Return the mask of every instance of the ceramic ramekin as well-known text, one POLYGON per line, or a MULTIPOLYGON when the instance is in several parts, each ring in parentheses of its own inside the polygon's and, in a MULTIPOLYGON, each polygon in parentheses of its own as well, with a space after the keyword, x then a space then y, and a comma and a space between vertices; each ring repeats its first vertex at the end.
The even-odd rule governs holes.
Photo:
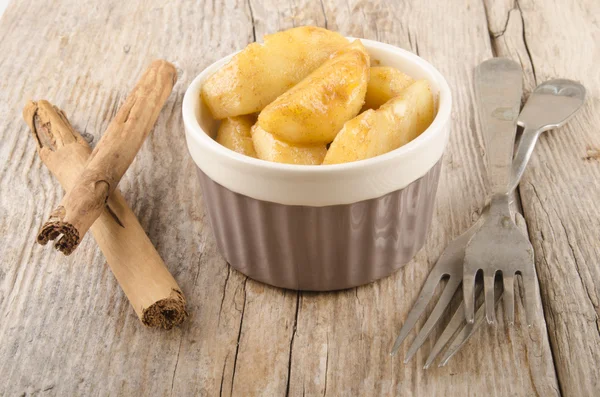
POLYGON ((371 56, 372 64, 396 67, 416 79, 424 78, 429 81, 436 98, 437 114, 431 126, 416 139, 396 150, 374 158, 350 163, 321 166, 292 165, 269 162, 241 155, 222 146, 213 139, 219 126, 200 99, 200 89, 204 80, 230 60, 233 54, 214 63, 197 76, 185 93, 182 109, 188 149, 197 166, 205 204, 219 250, 232 267, 254 279, 283 288, 320 291, 342 289, 361 285, 389 275, 407 263, 424 244, 431 220, 443 153, 448 141, 451 104, 451 92, 445 79, 433 66, 413 53, 384 43, 361 39, 371 56))

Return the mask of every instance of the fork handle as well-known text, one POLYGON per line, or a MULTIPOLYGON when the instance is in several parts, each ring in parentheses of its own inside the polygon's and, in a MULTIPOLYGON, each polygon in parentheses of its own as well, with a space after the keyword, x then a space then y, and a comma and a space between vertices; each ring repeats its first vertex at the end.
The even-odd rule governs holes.
POLYGON ((484 140, 488 167, 488 177, 492 194, 506 194, 510 183, 511 170, 513 158, 514 142, 516 131, 516 123, 519 113, 522 91, 522 70, 519 64, 509 59, 503 58, 493 58, 479 64, 475 70, 475 85, 477 100, 476 105, 478 112, 484 140))
MULTIPOLYGON (((483 129, 485 142, 486 154, 488 165, 487 171, 491 194, 507 194, 511 192, 511 170, 513 162, 514 140, 516 133, 516 123, 512 129, 505 130, 497 129, 492 126, 483 129)), ((517 110, 507 110, 507 113, 513 111, 519 112, 517 107, 517 110)))
POLYGON ((512 171, 511 178, 507 193, 510 194, 519 184, 528 163, 530 159, 537 141, 542 131, 539 129, 534 129, 525 127, 519 142, 512 165, 512 171))

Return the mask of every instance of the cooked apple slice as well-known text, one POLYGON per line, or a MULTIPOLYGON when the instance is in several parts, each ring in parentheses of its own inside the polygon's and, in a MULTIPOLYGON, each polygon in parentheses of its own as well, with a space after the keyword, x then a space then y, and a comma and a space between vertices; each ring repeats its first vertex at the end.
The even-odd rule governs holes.
POLYGON ((257 156, 253 143, 251 135, 251 129, 256 117, 252 115, 247 115, 228 118, 222 121, 217 133, 216 141, 222 145, 232 150, 245 155, 256 158, 257 156))
POLYGON ((332 164, 356 161, 373 157, 389 152, 409 142, 425 131, 434 119, 434 102, 429 83, 425 80, 418 80, 409 86, 396 97, 386 103, 377 110, 367 110, 345 124, 330 146, 323 164, 332 164))
POLYGON ((201 88, 201 96, 215 118, 219 119, 258 112, 280 95, 300 81, 327 60, 332 53, 348 44, 348 40, 338 33, 311 26, 304 26, 264 36, 264 44, 253 43, 234 56, 232 60, 208 78, 201 88))
POLYGON ((316 165, 321 164, 326 154, 327 149, 325 144, 309 145, 294 145, 281 140, 263 129, 257 123, 252 129, 252 137, 258 158, 269 161, 282 163, 297 164, 316 165))
POLYGON ((398 95, 407 87, 414 82, 414 79, 397 69, 390 67, 375 66, 370 68, 370 77, 367 88, 365 99, 365 103, 362 110, 377 109, 382 105, 398 95))
POLYGON ((332 141, 345 122, 358 114, 363 104, 369 76, 369 56, 361 42, 357 40, 330 56, 331 58, 303 80, 280 96, 271 103, 259 114, 258 123, 263 129, 277 135, 281 139, 296 144, 324 144, 332 141))

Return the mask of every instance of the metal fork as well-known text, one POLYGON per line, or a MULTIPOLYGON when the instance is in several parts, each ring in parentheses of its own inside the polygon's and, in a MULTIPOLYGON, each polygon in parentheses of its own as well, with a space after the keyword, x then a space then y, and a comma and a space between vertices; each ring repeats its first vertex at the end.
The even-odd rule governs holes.
MULTIPOLYGON (((465 317, 468 323, 474 320, 474 285, 477 272, 482 271, 484 276, 484 296, 488 323, 495 323, 494 296, 494 279, 497 272, 501 272, 504 286, 504 304, 509 324, 514 323, 514 276, 520 273, 523 285, 525 310, 528 325, 532 325, 536 306, 537 280, 534 261, 533 248, 527 237, 523 235, 514 223, 509 208, 508 196, 503 194, 506 190, 505 180, 510 180, 507 174, 513 162, 505 163, 506 158, 494 157, 495 150, 490 150, 490 166, 496 166, 499 173, 503 172, 504 179, 493 179, 495 190, 489 209, 489 216, 467 245, 463 269, 463 293, 465 305, 465 317)), ((520 116, 524 131, 516 156, 516 167, 512 167, 512 178, 514 182, 508 184, 508 192, 516 187, 530 156, 537 137, 544 131, 562 125, 581 107, 585 99, 585 89, 581 84, 567 80, 559 79, 544 83, 537 87, 530 97, 520 116)), ((476 74, 482 106, 480 108, 481 119, 490 123, 490 114, 493 119, 494 105, 485 106, 486 85, 485 70, 477 69, 476 74)), ((495 125, 483 125, 484 135, 492 139, 501 133, 495 125)))
MULTIPOLYGON (((524 128, 512 166, 513 172, 508 191, 511 194, 518 184, 540 134, 545 131, 562 126, 579 110, 584 102, 586 93, 585 88, 580 84, 570 80, 556 79, 542 83, 534 90, 519 117, 518 124, 524 128)), ((408 350, 405 362, 410 359, 426 339, 450 302, 453 294, 461 283, 451 280, 461 280, 466 244, 484 222, 486 211, 483 216, 463 234, 451 242, 436 263, 425 282, 420 293, 403 326, 390 354, 395 354, 422 314, 434 294, 436 286, 443 277, 450 277, 443 295, 439 300, 434 310, 408 350)), ((464 304, 463 301, 437 341, 426 361, 425 368, 429 367, 433 361, 458 330, 463 327, 451 343, 442 360, 441 365, 445 365, 448 361, 470 337, 482 322, 484 317, 484 304, 479 308, 475 317, 475 323, 464 326, 464 304)), ((496 294, 496 306, 500 300, 501 292, 496 294)), ((477 295, 481 292, 479 287, 477 295)))
MULTIPOLYGON (((492 203, 484 213, 491 215, 469 242, 466 249, 463 271, 463 291, 465 306, 465 317, 468 322, 473 322, 474 306, 469 307, 468 303, 474 303, 473 285, 477 271, 482 270, 484 274, 484 293, 486 318, 489 323, 495 322, 494 297, 494 280, 496 272, 502 272, 504 303, 509 324, 514 324, 514 275, 520 273, 523 285, 526 316, 528 325, 532 324, 535 309, 537 282, 532 246, 527 237, 523 235, 514 223, 509 208, 508 197, 519 183, 540 134, 551 129, 564 125, 581 107, 585 101, 586 91, 582 85, 574 81, 565 79, 553 79, 538 85, 532 93, 520 114, 517 123, 524 129, 513 161, 510 166, 512 170, 506 194, 495 194, 492 199, 492 203)), ((483 120, 486 115, 485 111, 490 109, 480 108, 483 120)))
MULTIPOLYGON (((446 307, 450 302, 456 291, 463 281, 463 260, 465 256, 465 247, 486 221, 487 213, 484 212, 480 219, 464 233, 450 243, 430 273, 415 304, 409 314, 392 349, 391 355, 396 353, 402 343, 416 323, 434 294, 437 285, 441 279, 447 276, 448 280, 440 298, 426 322, 407 352, 404 362, 408 362, 424 342, 444 312, 446 307)), ((518 114, 522 89, 522 72, 520 66, 514 62, 504 58, 494 58, 479 65, 476 71, 476 76, 480 75, 480 67, 486 67, 486 76, 489 72, 498 80, 491 80, 492 83, 507 80, 514 92, 508 93, 513 105, 494 116, 504 119, 508 118, 516 129, 516 119, 518 114)), ((502 148, 494 142, 488 142, 495 153, 501 150, 508 151, 508 146, 505 141, 502 148)), ((507 158, 511 161, 512 148, 507 158)), ((497 92, 505 94, 502 88, 497 92)), ((514 129, 513 132, 513 139, 510 144, 514 144, 514 129)), ((488 169, 488 173, 492 173, 493 169, 488 169)), ((499 120, 501 124, 507 120, 499 120)), ((503 187, 508 188, 508 182, 503 187)))
MULTIPOLYGON (((542 83, 536 87, 530 96, 521 112, 517 123, 524 128, 512 165, 512 176, 508 191, 512 192, 518 185, 540 134, 551 129, 563 126, 584 104, 587 90, 580 83, 565 79, 554 79, 542 83)), ((438 366, 445 366, 450 359, 470 338, 482 323, 485 317, 485 305, 481 305, 475 315, 475 322, 471 324, 465 322, 464 313, 464 302, 461 302, 450 321, 436 342, 427 359, 424 368, 428 368, 443 349, 448 343, 448 347, 438 366), (456 333, 456 337, 450 341, 456 333)), ((495 305, 498 305, 503 295, 502 290, 497 282, 495 305)), ((476 296, 480 295, 482 289, 479 284, 476 289, 476 296)), ((465 248, 463 245, 462 250, 463 257, 465 248)))

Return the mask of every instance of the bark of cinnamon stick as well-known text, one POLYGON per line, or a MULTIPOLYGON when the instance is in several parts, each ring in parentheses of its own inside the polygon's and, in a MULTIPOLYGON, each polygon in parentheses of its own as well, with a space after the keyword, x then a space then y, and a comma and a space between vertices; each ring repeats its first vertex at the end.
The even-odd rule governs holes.
MULTIPOLYGON (((108 198, 107 208, 103 208, 97 221, 91 226, 91 230, 111 269, 141 321, 148 326, 169 329, 181 323, 187 316, 184 295, 133 213, 118 190, 114 191, 108 198)), ((40 158, 59 181, 68 194, 77 182, 92 152, 91 148, 78 132, 74 130, 63 111, 44 100, 36 102, 27 102, 22 115, 30 128, 37 143, 37 148, 40 158)))
POLYGON ((88 230, 104 210, 108 197, 115 189, 152 128, 177 79, 177 72, 173 65, 163 60, 157 60, 151 64, 121 107, 92 153, 86 166, 59 205, 51 214, 48 220, 42 227, 36 240, 42 245, 61 236, 54 246, 66 255, 72 253, 88 230))

